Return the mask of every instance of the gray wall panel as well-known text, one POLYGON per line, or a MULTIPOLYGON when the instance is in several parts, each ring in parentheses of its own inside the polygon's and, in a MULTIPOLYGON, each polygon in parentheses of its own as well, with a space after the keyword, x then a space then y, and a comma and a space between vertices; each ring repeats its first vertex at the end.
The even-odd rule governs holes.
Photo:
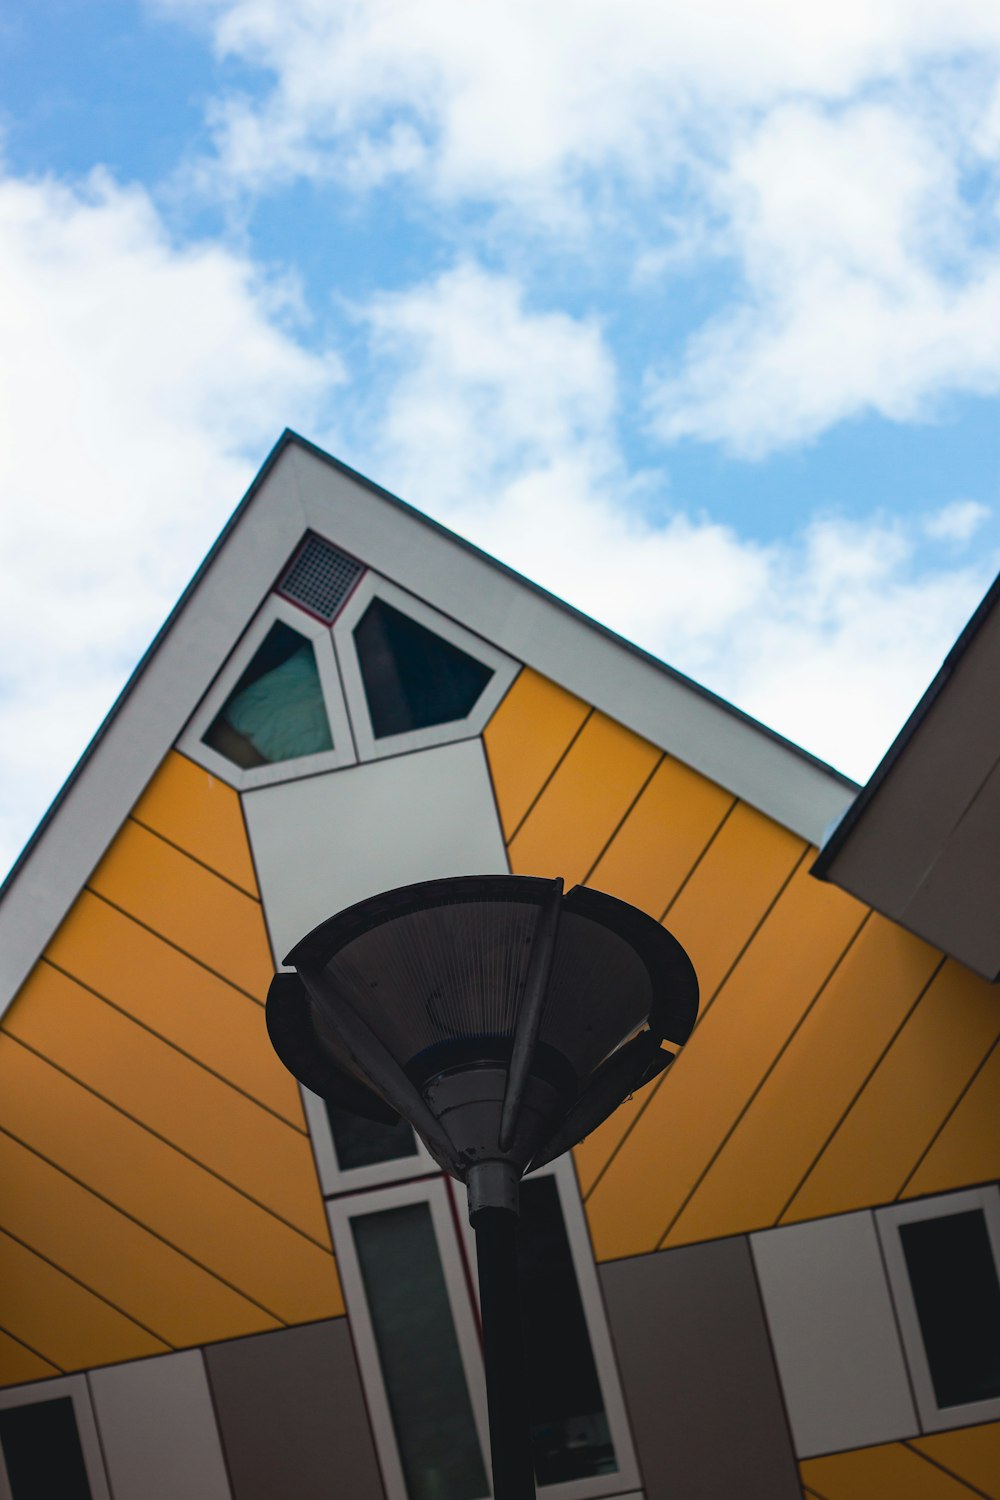
POLYGON ((872 1214, 864 1211, 753 1234, 751 1242, 797 1452, 801 1457, 881 1443, 914 1435, 919 1430, 872 1214))
POLYGON ((276 1500, 285 1495, 300 1500, 383 1500, 383 1491, 346 1319, 336 1320, 214 1345, 205 1351, 236 1500, 276 1500))
POLYGON ((230 1500, 231 1495, 201 1352, 188 1351, 92 1371, 89 1378, 95 1414, 115 1500, 230 1500))
POLYGON ((747 1241, 741 1237, 641 1256, 600 1266, 600 1273, 647 1494, 661 1500, 717 1500, 737 1495, 742 1500, 800 1500, 801 1492, 747 1241))

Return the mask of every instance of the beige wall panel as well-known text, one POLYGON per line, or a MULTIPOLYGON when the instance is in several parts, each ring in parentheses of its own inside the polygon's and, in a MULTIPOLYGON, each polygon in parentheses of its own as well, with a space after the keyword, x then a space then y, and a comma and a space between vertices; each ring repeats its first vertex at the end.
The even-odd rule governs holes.
POLYGON ((232 1500, 201 1353, 193 1351, 93 1371, 89 1378, 97 1423, 115 1500, 232 1500))
POLYGON ((327 917, 373 894, 416 881, 462 874, 507 873, 507 864, 482 742, 475 739, 245 793, 244 805, 271 938, 279 962, 304 934, 327 917))
POLYGON ((280 1500, 284 1496, 308 1500, 383 1500, 383 1489, 347 1320, 340 1319, 270 1335, 217 1344, 204 1352, 236 1500, 280 1500))
POLYGON ((912 1436, 919 1430, 873 1217, 866 1212, 751 1235, 751 1244, 797 1454, 802 1458, 912 1436))

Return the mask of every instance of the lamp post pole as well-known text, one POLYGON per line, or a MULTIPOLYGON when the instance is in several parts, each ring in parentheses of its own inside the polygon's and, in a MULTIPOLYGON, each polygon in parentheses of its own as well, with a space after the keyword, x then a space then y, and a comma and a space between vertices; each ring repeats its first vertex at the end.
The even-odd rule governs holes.
POLYGON ((660 1043, 684 1044, 697 1015, 698 979, 681 945, 653 919, 611 896, 580 886, 565 894, 562 881, 516 876, 466 876, 423 883, 375 896, 330 918, 301 939, 285 960, 298 971, 276 974, 266 1003, 269 1035, 278 1055, 300 1082, 339 1107, 388 1123, 407 1118, 440 1166, 468 1187, 470 1220, 476 1236, 495 1500, 534 1500, 535 1489, 518 1284, 518 1185, 523 1172, 547 1164, 594 1130, 623 1099, 661 1073, 674 1058, 660 1043))

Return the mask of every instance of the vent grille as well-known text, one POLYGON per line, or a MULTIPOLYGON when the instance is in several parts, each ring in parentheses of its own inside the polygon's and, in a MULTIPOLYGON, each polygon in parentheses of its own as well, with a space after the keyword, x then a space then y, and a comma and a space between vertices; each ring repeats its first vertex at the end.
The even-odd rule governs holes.
POLYGON ((319 537, 309 536, 277 586, 277 592, 328 624, 333 620, 364 570, 364 566, 319 537))

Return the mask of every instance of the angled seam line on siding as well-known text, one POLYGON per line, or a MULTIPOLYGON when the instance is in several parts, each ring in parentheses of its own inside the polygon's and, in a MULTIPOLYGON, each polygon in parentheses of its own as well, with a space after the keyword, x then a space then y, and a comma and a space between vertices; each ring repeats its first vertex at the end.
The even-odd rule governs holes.
POLYGON ((36 1048, 4 1031, 8 1039, 20 1046, 59 1072, 151 1136, 164 1144, 285 1226, 290 1230, 330 1255, 329 1246, 301 1228, 205 1163, 131 1114, 36 1048))
POLYGON ((290 1326, 280 1315, 183 1248, 116 1202, 86 1183, 49 1156, 5 1126, 0 1126, 0 1131, 84 1191, 219 1282, 245 1301, 283 1326, 290 1326))
POLYGON ((968 1080, 932 1137, 920 1155, 895 1196, 895 1201, 899 1201, 914 1176, 956 1112, 969 1091, 1000 1045, 1000 1036, 993 1042, 968 1080))
MULTIPOLYGON (((810 846, 806 845, 763 913, 717 986, 700 1011, 696 1025, 700 1023, 710 1006, 726 984, 756 938, 771 912, 797 871, 809 854, 810 846)), ((636 1127, 669 1075, 669 1068, 647 1091, 647 1097, 587 1192, 584 1202, 589 1199, 636 1127)))
POLYGON ((306 1135, 304 1127, 297 1125, 272 1107, 185 1049, 127 1009, 113 1000, 69 970, 43 954, 40 960, 122 1016, 231 1089, 236 1093, 274 1117, 279 1122, 300 1135, 306 1135))

